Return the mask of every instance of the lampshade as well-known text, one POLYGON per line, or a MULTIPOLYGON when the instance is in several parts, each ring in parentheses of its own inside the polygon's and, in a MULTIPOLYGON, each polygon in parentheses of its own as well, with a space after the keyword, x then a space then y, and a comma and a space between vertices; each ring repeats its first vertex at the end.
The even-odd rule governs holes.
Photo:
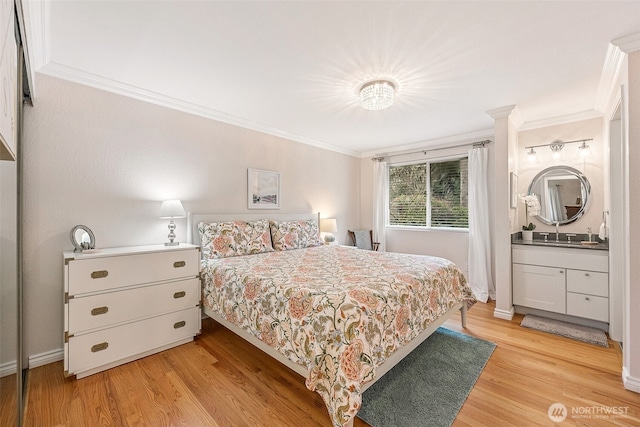
POLYGON ((328 219, 321 219, 320 222, 320 230, 321 232, 332 233, 337 232, 337 223, 336 219, 330 218, 326 218, 328 219))
POLYGON ((561 159, 562 157, 562 150, 564 146, 564 145, 563 141, 559 140, 555 140, 550 144, 550 148, 552 152, 552 159, 557 160, 561 159))
POLYGON ((368 110, 381 110, 389 107, 393 104, 395 87, 390 81, 374 81, 365 84, 361 89, 360 94, 360 103, 362 107, 368 110))
POLYGON ((584 159, 593 157, 590 147, 584 140, 581 145, 578 149, 578 157, 584 159))
POLYGON ((160 218, 181 218, 187 216, 180 200, 166 200, 162 202, 160 213, 160 218))

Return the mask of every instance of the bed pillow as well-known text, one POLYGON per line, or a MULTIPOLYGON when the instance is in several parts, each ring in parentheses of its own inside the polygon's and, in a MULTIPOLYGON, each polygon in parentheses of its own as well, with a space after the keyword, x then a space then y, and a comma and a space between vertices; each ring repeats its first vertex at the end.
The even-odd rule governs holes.
POLYGON ((318 237, 318 226, 316 222, 312 220, 276 221, 270 220, 271 239, 273 243, 273 247, 276 251, 296 249, 304 248, 321 245, 322 243, 318 237))
POLYGON ((266 252, 270 252, 274 250, 272 245, 269 224, 267 219, 249 222, 241 221, 209 223, 201 222, 198 225, 201 242, 202 259, 207 259, 220 258, 266 252))

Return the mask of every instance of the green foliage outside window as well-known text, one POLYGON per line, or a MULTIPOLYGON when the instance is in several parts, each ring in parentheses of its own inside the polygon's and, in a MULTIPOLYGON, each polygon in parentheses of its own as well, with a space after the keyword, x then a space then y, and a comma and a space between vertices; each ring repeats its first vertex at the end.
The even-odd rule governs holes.
POLYGON ((423 163, 389 167, 389 225, 417 226, 442 228, 446 227, 457 228, 468 228, 468 173, 467 158, 445 162, 423 163))

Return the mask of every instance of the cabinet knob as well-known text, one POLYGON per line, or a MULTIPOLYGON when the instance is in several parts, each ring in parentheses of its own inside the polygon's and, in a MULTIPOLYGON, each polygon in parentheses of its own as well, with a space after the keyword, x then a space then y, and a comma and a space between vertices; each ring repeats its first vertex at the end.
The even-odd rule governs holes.
POLYGON ((585 276, 588 277, 591 275, 589 273, 585 273, 585 276))
POLYGON ((564 274, 564 270, 559 270, 560 275, 561 274, 564 274))
POLYGON ((590 301, 590 298, 589 297, 585 297, 586 302, 587 301, 590 301))
POLYGON ((176 299, 180 298, 185 297, 186 293, 185 291, 178 291, 180 292, 175 292, 173 296, 176 299))
POLYGON ((187 264, 186 263, 185 261, 177 261, 173 263, 174 268, 178 268, 183 267, 187 264))

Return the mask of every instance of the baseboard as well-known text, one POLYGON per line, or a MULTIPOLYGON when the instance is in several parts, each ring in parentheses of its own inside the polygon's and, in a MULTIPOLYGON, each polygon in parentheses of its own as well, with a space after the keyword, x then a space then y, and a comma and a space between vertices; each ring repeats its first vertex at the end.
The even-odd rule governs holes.
POLYGON ((16 360, 11 362, 7 362, 2 364, 0 364, 0 378, 3 377, 14 374, 17 372, 17 364, 16 360))
POLYGON ((501 310, 497 308, 494 309, 494 317, 505 320, 509 320, 509 321, 513 319, 515 312, 513 305, 510 310, 506 311, 507 310, 501 310))
POLYGON ((37 367, 42 366, 59 361, 64 359, 64 350, 62 349, 55 350, 35 355, 29 357, 29 370, 37 367))
POLYGON ((629 375, 628 369, 625 367, 623 367, 622 377, 625 389, 638 393, 640 393, 640 378, 635 378, 629 375))

